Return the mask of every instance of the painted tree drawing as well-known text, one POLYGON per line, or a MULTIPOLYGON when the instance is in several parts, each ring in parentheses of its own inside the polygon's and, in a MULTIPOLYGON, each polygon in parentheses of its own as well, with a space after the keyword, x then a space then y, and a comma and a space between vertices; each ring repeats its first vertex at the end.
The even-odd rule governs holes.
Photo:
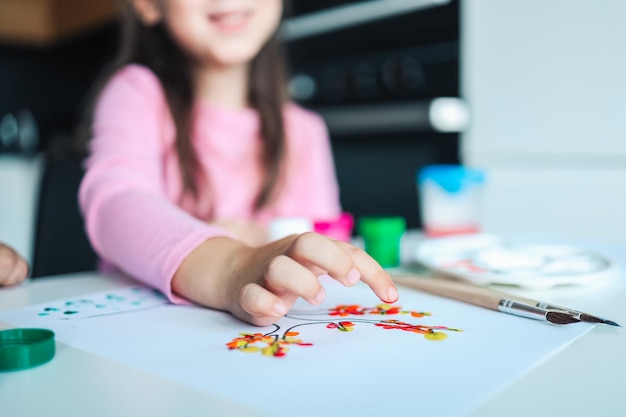
POLYGON ((430 326, 412 323, 394 318, 387 318, 391 316, 407 316, 413 318, 419 318, 432 315, 431 313, 405 310, 400 306, 385 304, 380 304, 375 307, 364 307, 357 305, 339 305, 333 308, 317 311, 311 311, 304 313, 291 312, 287 317, 301 322, 292 326, 281 332, 281 327, 275 324, 273 330, 267 333, 241 333, 226 345, 228 349, 249 353, 259 353, 264 356, 279 357, 285 357, 291 346, 313 346, 313 343, 306 342, 299 338, 301 328, 305 326, 323 325, 328 329, 343 332, 352 332, 358 324, 373 325, 384 330, 400 330, 410 333, 423 335, 427 340, 436 341, 445 340, 448 336, 447 332, 459 332, 463 330, 440 326, 430 326), (316 318, 321 315, 329 317, 324 319, 316 318))

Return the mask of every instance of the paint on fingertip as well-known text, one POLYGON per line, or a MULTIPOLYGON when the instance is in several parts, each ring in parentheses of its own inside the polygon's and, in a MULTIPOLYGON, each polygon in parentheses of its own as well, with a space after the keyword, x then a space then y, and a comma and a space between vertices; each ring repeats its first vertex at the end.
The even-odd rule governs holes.
POLYGON ((347 281, 350 285, 354 285, 359 281, 361 276, 359 270, 356 268, 352 268, 347 277, 347 281))

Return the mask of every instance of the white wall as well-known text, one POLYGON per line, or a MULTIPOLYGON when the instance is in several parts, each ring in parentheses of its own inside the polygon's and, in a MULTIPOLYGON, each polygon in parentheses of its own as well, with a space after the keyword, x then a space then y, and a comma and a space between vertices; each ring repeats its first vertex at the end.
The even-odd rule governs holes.
POLYGON ((36 214, 40 181, 43 168, 43 156, 19 156, 7 154, 0 155, 0 241, 10 244, 15 249, 32 264, 36 214))
POLYGON ((543 232, 569 237, 626 241, 626 221, 621 220, 622 213, 626 213, 626 23, 626 1, 620 0, 462 0, 462 93, 472 112, 471 128, 463 135, 462 157, 469 165, 485 167, 489 175, 484 215, 485 229, 496 232, 522 231, 543 232))

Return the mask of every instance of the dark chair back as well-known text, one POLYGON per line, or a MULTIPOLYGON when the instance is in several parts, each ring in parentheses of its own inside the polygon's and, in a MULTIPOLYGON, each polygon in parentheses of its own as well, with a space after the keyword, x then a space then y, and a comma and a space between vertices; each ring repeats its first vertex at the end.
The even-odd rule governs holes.
POLYGON ((54 275, 95 270, 97 257, 90 244, 85 232, 83 219, 78 207, 78 188, 83 175, 82 160, 77 157, 68 157, 61 160, 47 162, 42 179, 36 226, 34 255, 31 274, 33 278, 54 275))

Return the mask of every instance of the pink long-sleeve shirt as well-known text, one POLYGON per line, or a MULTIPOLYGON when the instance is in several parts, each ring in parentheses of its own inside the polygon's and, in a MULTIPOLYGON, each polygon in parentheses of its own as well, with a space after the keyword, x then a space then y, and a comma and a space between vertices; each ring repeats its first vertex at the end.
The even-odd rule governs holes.
POLYGON ((201 182, 198 202, 188 198, 181 201, 182 181, 174 145, 175 130, 160 83, 150 69, 137 65, 129 65, 115 74, 101 94, 95 109, 90 154, 86 161, 87 170, 79 190, 79 203, 85 219, 87 235, 104 265, 112 266, 147 284, 160 290, 173 302, 182 302, 171 290, 172 277, 188 254, 209 238, 231 234, 207 223, 223 219, 251 220, 267 224, 273 217, 290 216, 304 216, 315 219, 336 218, 340 212, 338 187, 326 127, 319 116, 294 104, 287 105, 284 111, 287 146, 285 182, 276 201, 259 212, 254 212, 253 205, 260 182, 260 120, 255 110, 226 108, 200 101, 196 105, 196 119, 192 133, 192 141, 198 154, 202 174, 206 180, 201 182))

